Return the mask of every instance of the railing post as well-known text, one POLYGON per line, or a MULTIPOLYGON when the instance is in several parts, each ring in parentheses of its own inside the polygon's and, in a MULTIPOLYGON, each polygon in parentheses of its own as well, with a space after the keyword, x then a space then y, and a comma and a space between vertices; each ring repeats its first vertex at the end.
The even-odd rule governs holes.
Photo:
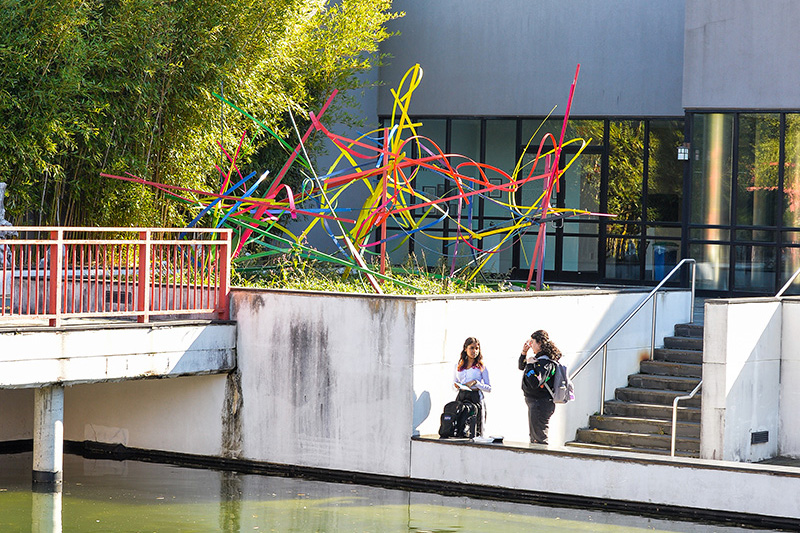
POLYGON ((151 229, 139 232, 140 245, 139 243, 138 278, 138 296, 137 309, 138 313, 137 320, 140 323, 149 323, 149 317, 150 303, 149 298, 151 250, 151 229))
POLYGON ((694 323, 694 306, 695 298, 696 276, 696 261, 692 260, 691 263, 691 288, 690 311, 690 323, 694 323))
POLYGON ((229 319, 229 303, 230 281, 231 248, 232 240, 232 229, 224 230, 222 242, 221 240, 217 249, 219 269, 217 273, 218 297, 217 314, 220 320, 225 320, 229 319))
POLYGON ((49 297, 48 314, 54 315, 49 321, 50 326, 57 327, 61 325, 62 289, 63 289, 61 278, 63 267, 63 252, 64 248, 63 237, 64 229, 58 229, 50 232, 50 238, 52 242, 49 247, 48 273, 49 277, 49 297))
POLYGON ((608 344, 603 345, 602 373, 601 388, 601 397, 599 413, 602 415, 604 414, 605 388, 606 388, 606 378, 607 362, 608 344))
POLYGON ((656 292, 653 296, 652 324, 651 331, 651 339, 650 346, 649 359, 652 361, 654 357, 654 348, 656 331, 657 309, 657 297, 658 293, 656 292))

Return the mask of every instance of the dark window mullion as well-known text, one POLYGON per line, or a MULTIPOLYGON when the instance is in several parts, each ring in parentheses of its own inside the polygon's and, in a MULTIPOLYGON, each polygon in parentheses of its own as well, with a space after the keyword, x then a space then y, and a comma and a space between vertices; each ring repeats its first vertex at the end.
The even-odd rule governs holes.
POLYGON ((779 194, 775 197, 776 221, 777 234, 775 240, 776 245, 775 260, 775 282, 774 289, 776 294, 782 284, 781 273, 783 266, 782 256, 783 248, 783 231, 784 227, 783 206, 784 191, 785 165, 786 113, 781 113, 779 123, 779 149, 778 172, 778 188, 779 194))
POLYGON ((647 215, 648 195, 649 179, 648 175, 649 171, 649 144, 650 120, 644 119, 644 131, 642 179, 642 194, 641 219, 642 223, 640 227, 640 280, 646 280, 646 270, 647 234, 648 222, 647 215))
POLYGON ((729 291, 739 290, 735 285, 736 243, 736 230, 738 218, 738 211, 737 207, 738 197, 738 169, 739 147, 739 133, 740 113, 735 113, 733 125, 731 176, 730 212, 728 224, 729 232, 728 238, 729 256, 729 262, 728 283, 729 291))

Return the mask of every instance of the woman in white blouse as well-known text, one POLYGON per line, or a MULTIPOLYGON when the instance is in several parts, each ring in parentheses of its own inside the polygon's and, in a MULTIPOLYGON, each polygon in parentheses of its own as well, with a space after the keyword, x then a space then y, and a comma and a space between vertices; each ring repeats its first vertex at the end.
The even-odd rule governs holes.
POLYGON ((454 381, 454 387, 459 390, 457 401, 469 401, 477 405, 480 410, 476 435, 481 436, 486 417, 486 408, 484 398, 484 392, 491 392, 491 386, 488 369, 484 363, 479 340, 474 337, 469 337, 465 340, 459 361, 456 367, 454 381))

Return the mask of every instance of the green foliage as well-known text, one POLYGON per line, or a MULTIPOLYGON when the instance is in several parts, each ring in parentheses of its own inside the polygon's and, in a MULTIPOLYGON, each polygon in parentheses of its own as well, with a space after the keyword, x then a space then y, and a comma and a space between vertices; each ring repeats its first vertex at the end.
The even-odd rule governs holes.
MULTIPOLYGON (((242 149, 242 163, 258 155, 257 163, 276 173, 286 158, 250 121, 230 109, 225 110, 211 92, 219 92, 266 123, 273 130, 296 141, 288 114, 290 108, 301 123, 307 123, 306 110, 317 111, 332 90, 356 88, 356 74, 379 63, 378 43, 390 36, 384 23, 398 15, 390 13, 391 0, 346 0, 334 3, 323 0, 186 0, 179 2, 144 0, 2 0, 0 51, 0 180, 9 182, 8 217, 18 223, 77 225, 148 226, 184 224, 186 205, 163 201, 162 194, 144 186, 99 177, 99 173, 120 174, 128 172, 152 181, 201 189, 218 188, 220 153, 216 143, 220 138, 228 152, 235 152, 242 130, 250 130, 242 149)), ((330 112, 335 118, 346 101, 340 98, 330 112)))
MULTIPOLYGON (((274 257, 269 261, 256 267, 239 267, 233 272, 232 285, 237 286, 322 291, 331 292, 376 293, 364 275, 325 263, 286 254, 274 257)), ((445 294, 505 292, 511 290, 511 285, 504 279, 498 279, 493 282, 482 283, 470 282, 459 276, 451 277, 443 270, 432 273, 418 269, 412 257, 405 265, 391 269, 391 279, 380 280, 381 288, 385 294, 414 295, 423 294, 445 294)), ((377 272, 379 268, 373 264, 372 269, 377 272)))

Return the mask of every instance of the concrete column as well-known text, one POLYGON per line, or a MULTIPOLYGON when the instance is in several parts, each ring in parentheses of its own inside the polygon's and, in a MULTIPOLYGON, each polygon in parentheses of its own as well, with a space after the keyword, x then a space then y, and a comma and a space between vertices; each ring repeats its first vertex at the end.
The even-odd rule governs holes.
POLYGON ((34 484, 52 485, 54 490, 59 490, 63 476, 63 431, 64 389, 63 385, 52 385, 36 389, 35 394, 34 416, 33 479, 34 484))

